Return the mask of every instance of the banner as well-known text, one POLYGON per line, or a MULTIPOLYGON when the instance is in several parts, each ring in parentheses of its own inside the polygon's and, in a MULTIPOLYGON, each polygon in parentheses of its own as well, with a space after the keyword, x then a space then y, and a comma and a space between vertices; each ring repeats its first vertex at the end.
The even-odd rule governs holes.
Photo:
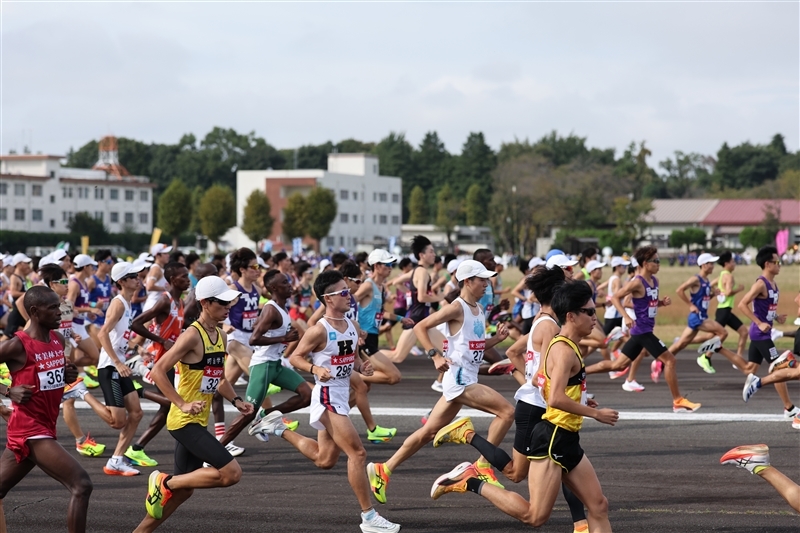
POLYGON ((293 252, 293 256, 298 257, 302 254, 302 238, 294 238, 292 240, 293 252))
POLYGON ((89 242, 89 236, 82 236, 81 239, 81 253, 84 254, 88 254, 89 242))
POLYGON ((154 227, 151 237, 151 241, 150 245, 151 247, 159 242, 162 232, 162 230, 156 227, 154 227))
POLYGON ((776 237, 776 247, 778 251, 778 255, 781 256, 785 253, 788 248, 789 234, 789 229, 784 229, 777 232, 776 237))

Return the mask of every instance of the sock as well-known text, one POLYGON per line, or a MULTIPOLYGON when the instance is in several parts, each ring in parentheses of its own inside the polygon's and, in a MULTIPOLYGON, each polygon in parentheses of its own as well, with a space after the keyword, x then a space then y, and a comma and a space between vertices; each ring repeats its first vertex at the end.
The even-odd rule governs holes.
POLYGON ((217 422, 219 423, 215 423, 214 427, 215 431, 215 436, 216 436, 218 440, 224 435, 225 431, 225 423, 223 422, 217 422))
POLYGON ((280 438, 282 435, 284 431, 286 431, 285 427, 284 429, 276 429, 274 433, 275 433, 276 436, 280 438))
POLYGON ((80 445, 84 443, 86 439, 86 435, 81 436, 83 437, 77 438, 75 439, 77 445, 80 445))
POLYGON ((374 508, 371 508, 370 510, 361 513, 362 519, 366 521, 369 521, 375 518, 376 514, 377 514, 374 508))
POLYGON ((753 474, 758 474, 764 470, 770 467, 770 465, 760 465, 753 468, 753 474))
MULTIPOLYGON (((785 411, 792 412, 795 408, 795 406, 793 404, 785 411)), ((759 378, 759 389, 761 384, 759 378)))
POLYGON ((165 479, 163 483, 164 487, 168 489, 169 490, 171 490, 169 486, 168 487, 168 483, 172 478, 173 477, 172 475, 168 475, 165 479))
MULTIPOLYGON (((476 433, 472 436, 471 445, 478 450, 489 463, 496 468, 501 471, 512 461, 511 457, 501 449, 492 444, 480 435, 476 433)), ((479 464, 479 468, 485 468, 484 466, 479 464)))
POLYGON ((119 463, 123 461, 123 457, 122 456, 112 455, 110 461, 115 463, 119 463))
POLYGON ((469 478, 467 481, 467 490, 475 493, 480 495, 484 482, 477 478, 469 478))
POLYGON ((377 427, 377 425, 373 426, 375 427, 369 428, 368 429, 369 432, 374 432, 377 427))
POLYGON ((132 449, 135 451, 141 451, 145 448, 144 447, 137 444, 132 444, 132 449))
POLYGON ((489 462, 483 461, 479 459, 475 464, 480 469, 486 469, 491 467, 492 466, 489 462))

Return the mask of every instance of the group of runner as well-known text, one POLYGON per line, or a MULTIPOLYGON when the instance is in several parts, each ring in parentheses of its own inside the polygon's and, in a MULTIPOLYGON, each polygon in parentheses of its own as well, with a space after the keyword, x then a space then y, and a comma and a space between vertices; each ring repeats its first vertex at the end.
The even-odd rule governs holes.
MULTIPOLYGON (((763 273, 736 307, 752 321, 749 331, 734 314, 734 296, 744 288, 734 283, 731 254, 698 256, 698 272, 679 287, 677 294, 688 306, 687 328, 669 349, 653 332, 658 308, 672 303, 668 296, 659 296, 657 248, 645 245, 629 259, 612 258, 612 278, 602 283, 603 264, 590 249, 579 263, 558 250, 529 262, 525 278, 513 289, 503 289, 497 274, 501 267, 490 250, 478 249, 471 259, 438 258, 428 238, 415 236, 410 257, 401 259, 382 249, 354 258, 339 253, 321 263, 315 280, 311 265, 282 253, 260 256, 245 247, 209 264, 194 255, 185 257, 160 243, 133 262, 117 261, 104 249, 93 257, 55 252, 39 261, 36 272, 25 254, 12 255, 7 282, 10 310, 0 356, 12 381, 0 386, 15 408, 2 413, 8 420, 8 446, 0 462, 0 499, 36 465, 70 489, 72 496, 68 518, 70 531, 85 531, 87 505, 93 487, 83 468, 53 440, 60 403, 80 454, 99 457, 106 448, 81 432, 73 401, 85 400, 96 415, 121 434, 103 471, 109 475, 136 476, 140 467, 158 466, 143 449, 165 425, 176 442, 173 474, 153 470, 149 477, 145 516, 136 531, 154 531, 197 489, 234 485, 243 475, 235 457, 245 452, 232 441, 243 429, 265 443, 272 437, 284 439, 319 468, 332 468, 343 451, 348 459, 348 478, 361 510, 362 532, 395 532, 401 528, 375 512, 370 498, 385 504, 391 475, 426 444, 470 444, 481 456, 437 478, 430 492, 434 500, 449 492, 475 492, 524 523, 538 527, 548 520, 561 485, 577 531, 610 532, 607 503, 596 475, 578 442, 583 416, 614 426, 619 413, 599 406, 586 391, 586 375, 607 372, 615 379, 629 372, 625 391, 645 390, 635 379, 636 366, 649 352, 654 382, 664 373, 676 412, 694 412, 701 406, 680 395, 674 354, 693 342, 701 343, 698 365, 713 374, 712 355, 719 352, 747 375, 743 397, 746 401, 764 384, 775 384, 787 415, 800 430, 799 410, 792 405, 784 382, 800 378, 792 351, 777 353, 773 322, 784 323, 787 316, 777 314, 779 259, 773 246, 760 249, 756 260, 763 273), (395 437, 397 429, 378 426, 370 412, 368 394, 372 384, 394 385, 401 381, 399 366, 414 349, 432 360, 433 386, 443 394, 418 429, 384 462, 367 462, 366 451, 348 414, 357 405, 367 425, 366 440, 383 443, 395 437), (520 385, 513 404, 478 379, 479 374, 512 374, 520 385), (463 405, 494 415, 486 438, 476 433, 469 418, 455 419, 463 405), (295 432, 298 423, 285 415, 308 406, 316 440, 295 432), (160 404, 146 431, 133 443, 142 415, 140 397, 160 404), (505 490, 494 469, 514 483, 529 479, 530 500, 505 490), (379 338, 399 322, 403 329, 394 349, 381 350, 379 338), (226 430, 222 401, 229 400, 240 413, 226 430), (513 423, 516 427, 512 456, 498 447, 513 423), (728 326, 740 336, 736 352, 722 346, 728 326), (268 395, 283 389, 295 394, 274 407, 268 395), (504 359, 494 347, 510 336, 516 340, 504 359), (247 384, 244 400, 232 387, 244 374, 247 384), (87 391, 96 380, 103 392, 104 404, 87 391), (754 375, 761 362, 769 362, 769 374, 761 379, 754 375), (604 358, 588 367, 584 359, 598 349, 604 358), (506 294, 514 294, 522 304, 512 313, 506 294), (605 300, 604 326, 597 322, 599 300, 605 300), (713 296, 720 300, 715 319, 708 318, 713 296), (717 262, 724 268, 717 281, 709 279, 717 262), (215 434, 206 430, 213 410, 215 434), (404 271, 390 281, 394 264, 404 271), (313 387, 300 373, 313 375, 313 387)), ((768 449, 761 445, 727 453, 722 462, 738 461, 783 490, 794 490, 768 468, 768 449)))

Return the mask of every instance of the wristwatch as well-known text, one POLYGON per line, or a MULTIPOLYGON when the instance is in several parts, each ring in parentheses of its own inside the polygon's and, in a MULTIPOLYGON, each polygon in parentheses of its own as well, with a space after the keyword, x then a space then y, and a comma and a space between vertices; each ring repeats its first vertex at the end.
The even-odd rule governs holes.
POLYGON ((434 348, 432 349, 427 351, 426 354, 429 359, 432 359, 434 356, 438 355, 442 355, 442 352, 439 350, 434 348))

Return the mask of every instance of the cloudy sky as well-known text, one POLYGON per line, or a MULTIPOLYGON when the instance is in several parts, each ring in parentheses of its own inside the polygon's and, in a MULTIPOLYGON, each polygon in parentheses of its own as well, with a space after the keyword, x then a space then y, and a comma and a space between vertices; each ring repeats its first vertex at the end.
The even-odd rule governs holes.
POLYGON ((175 143, 184 132, 202 136, 215 125, 254 132, 280 148, 352 138, 377 141, 391 131, 402 131, 416 145, 428 130, 437 130, 451 152, 459 152, 469 131, 483 131, 492 147, 516 138, 534 140, 552 130, 588 137, 589 146, 623 148, 632 141, 646 140, 654 154, 651 165, 678 150, 715 154, 723 141, 765 143, 777 132, 784 134, 791 150, 799 149, 800 8, 798 3, 120 3, 2 3, 2 154, 30 143, 35 151, 60 154, 109 133, 150 142, 175 143))

